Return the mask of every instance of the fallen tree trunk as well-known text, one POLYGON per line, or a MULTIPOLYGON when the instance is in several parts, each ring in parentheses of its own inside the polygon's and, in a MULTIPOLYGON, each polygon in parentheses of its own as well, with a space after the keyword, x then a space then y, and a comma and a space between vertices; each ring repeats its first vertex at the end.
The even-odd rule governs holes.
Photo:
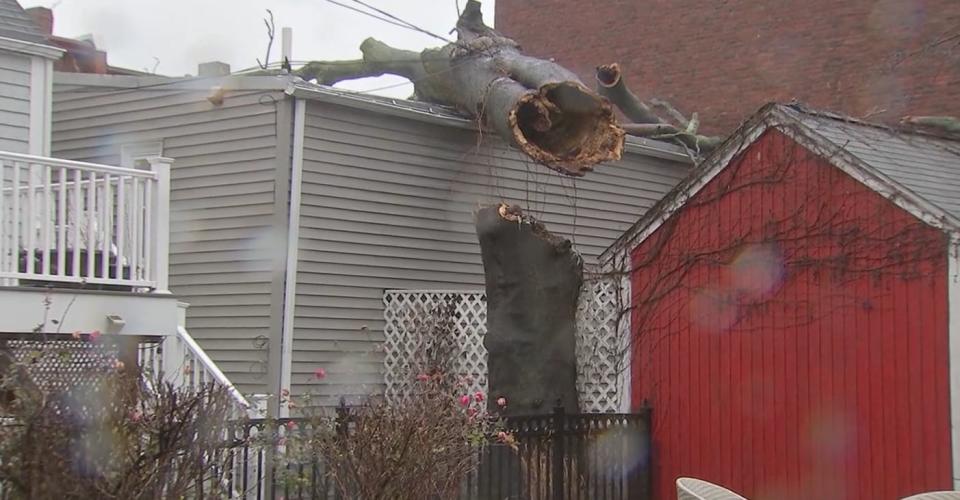
POLYGON ((558 403, 570 411, 579 411, 576 385, 575 322, 577 303, 582 282, 582 261, 568 240, 550 233, 543 224, 521 213, 518 207, 501 206, 482 208, 476 215, 476 229, 480 243, 487 295, 487 333, 483 342, 489 354, 488 363, 489 405, 494 411, 498 397, 507 399, 506 415, 528 415, 545 413, 558 403))
POLYGON ((599 94, 609 99, 632 122, 623 126, 627 134, 648 138, 673 140, 699 153, 706 153, 716 148, 723 141, 721 137, 704 136, 697 133, 698 121, 695 113, 689 121, 668 105, 669 112, 681 123, 679 127, 667 122, 654 113, 652 108, 635 95, 627 86, 624 80, 620 66, 616 63, 598 66, 596 71, 597 89, 599 94))
POLYGON ((329 85, 349 79, 392 74, 408 78, 413 82, 416 97, 421 100, 453 106, 475 118, 535 161, 567 175, 582 176, 597 163, 619 159, 622 153, 625 133, 618 123, 610 103, 585 86, 573 73, 554 63, 522 54, 517 43, 483 24, 479 1, 469 0, 457 24, 458 40, 443 47, 416 52, 396 49, 371 38, 361 44, 363 59, 351 61, 311 62, 294 72, 305 79, 329 85))
POLYGON ((912 126, 949 135, 960 135, 960 118, 949 116, 906 116, 901 119, 901 125, 912 126))

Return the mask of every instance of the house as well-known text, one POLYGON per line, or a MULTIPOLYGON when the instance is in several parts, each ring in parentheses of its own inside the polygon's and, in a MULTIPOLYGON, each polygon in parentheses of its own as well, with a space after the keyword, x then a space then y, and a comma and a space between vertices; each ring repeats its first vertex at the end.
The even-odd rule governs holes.
POLYGON ((960 140, 904 131, 797 106, 769 105, 755 115, 606 251, 601 261, 630 275, 632 402, 652 405, 655 498, 670 499, 677 476, 692 476, 727 486, 750 498, 899 498, 923 491, 960 488, 960 152, 960 140))
MULTIPOLYGON (((63 53, 32 25, 32 21, 15 0, 0 0, 0 349, 22 358, 24 350, 33 350, 38 339, 66 341, 78 355, 72 366, 40 367, 51 383, 75 376, 89 346, 72 339, 74 332, 101 332, 113 340, 107 350, 129 364, 146 363, 169 380, 186 383, 207 380, 230 384, 183 329, 178 299, 168 291, 170 160, 156 155, 141 158, 135 168, 121 168, 115 163, 78 162, 50 156, 53 66, 63 53)), ((234 391, 237 404, 247 405, 241 396, 234 391)))
POLYGON ((766 102, 798 99, 813 106, 893 124, 904 115, 960 115, 960 3, 953 0, 851 0, 840 3, 830 0, 789 0, 773 2, 735 0, 705 4, 696 1, 660 2, 649 0, 623 3, 600 0, 561 2, 546 0, 496 0, 496 27, 514 38, 532 55, 551 57, 592 83, 596 66, 619 61, 627 82, 641 99, 664 98, 686 114, 699 112, 704 133, 726 135, 766 102))
POLYGON ((289 76, 234 76, 191 78, 169 78, 57 73, 54 94, 53 151, 60 157, 134 167, 139 156, 172 157, 170 290, 188 304, 186 328, 228 377, 244 393, 275 394, 287 388, 296 396, 310 394, 314 404, 332 408, 343 396, 350 402, 384 388, 383 352, 386 293, 393 290, 483 291, 483 274, 472 217, 479 204, 505 201, 519 205, 571 239, 589 262, 688 172, 690 162, 682 150, 667 143, 630 139, 623 160, 601 166, 582 179, 564 178, 532 162, 450 109, 441 106, 351 92, 310 84, 289 76))

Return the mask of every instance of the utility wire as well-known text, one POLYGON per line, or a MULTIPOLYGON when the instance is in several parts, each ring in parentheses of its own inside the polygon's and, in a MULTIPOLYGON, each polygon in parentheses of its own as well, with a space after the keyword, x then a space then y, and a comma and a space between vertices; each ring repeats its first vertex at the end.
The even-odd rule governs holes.
POLYGON ((352 0, 356 3, 398 22, 402 23, 411 29, 443 41, 449 43, 454 43, 445 37, 438 35, 402 19, 388 12, 368 4, 361 0, 352 0))
POLYGON ((326 0, 327 2, 347 9, 367 16, 384 22, 396 26, 407 29, 413 29, 411 26, 383 17, 377 15, 371 12, 348 5, 335 0, 326 0))

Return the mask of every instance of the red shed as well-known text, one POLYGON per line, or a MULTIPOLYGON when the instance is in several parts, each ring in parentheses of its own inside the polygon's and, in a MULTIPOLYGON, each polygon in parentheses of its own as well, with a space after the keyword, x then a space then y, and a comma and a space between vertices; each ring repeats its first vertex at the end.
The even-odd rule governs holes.
POLYGON ((797 106, 770 105, 762 109, 603 255, 608 264, 630 272, 631 397, 634 407, 647 403, 653 408, 652 458, 655 499, 675 499, 674 480, 680 476, 694 476, 729 487, 752 499, 893 499, 924 491, 952 489, 960 485, 960 292, 958 253, 960 218, 960 142, 947 138, 886 128, 797 106))

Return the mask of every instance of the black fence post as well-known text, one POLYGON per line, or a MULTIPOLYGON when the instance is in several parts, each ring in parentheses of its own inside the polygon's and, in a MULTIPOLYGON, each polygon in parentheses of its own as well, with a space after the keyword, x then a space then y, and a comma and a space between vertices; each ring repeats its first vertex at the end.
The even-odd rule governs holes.
POLYGON ((561 401, 559 398, 556 405, 553 410, 553 416, 552 420, 553 428, 553 454, 551 464, 552 489, 551 500, 561 500, 566 497, 563 494, 565 482, 564 471, 564 464, 566 457, 564 434, 566 426, 566 413, 561 401))
POLYGON ((345 398, 341 397, 337 408, 336 409, 336 428, 339 438, 345 438, 348 436, 349 426, 349 408, 346 404, 345 398))
POLYGON ((640 492, 642 496, 639 498, 648 499, 652 497, 652 482, 654 462, 653 457, 654 455, 652 433, 652 407, 648 400, 644 399, 640 409, 643 441, 642 443, 643 447, 644 459, 642 471, 640 492))

